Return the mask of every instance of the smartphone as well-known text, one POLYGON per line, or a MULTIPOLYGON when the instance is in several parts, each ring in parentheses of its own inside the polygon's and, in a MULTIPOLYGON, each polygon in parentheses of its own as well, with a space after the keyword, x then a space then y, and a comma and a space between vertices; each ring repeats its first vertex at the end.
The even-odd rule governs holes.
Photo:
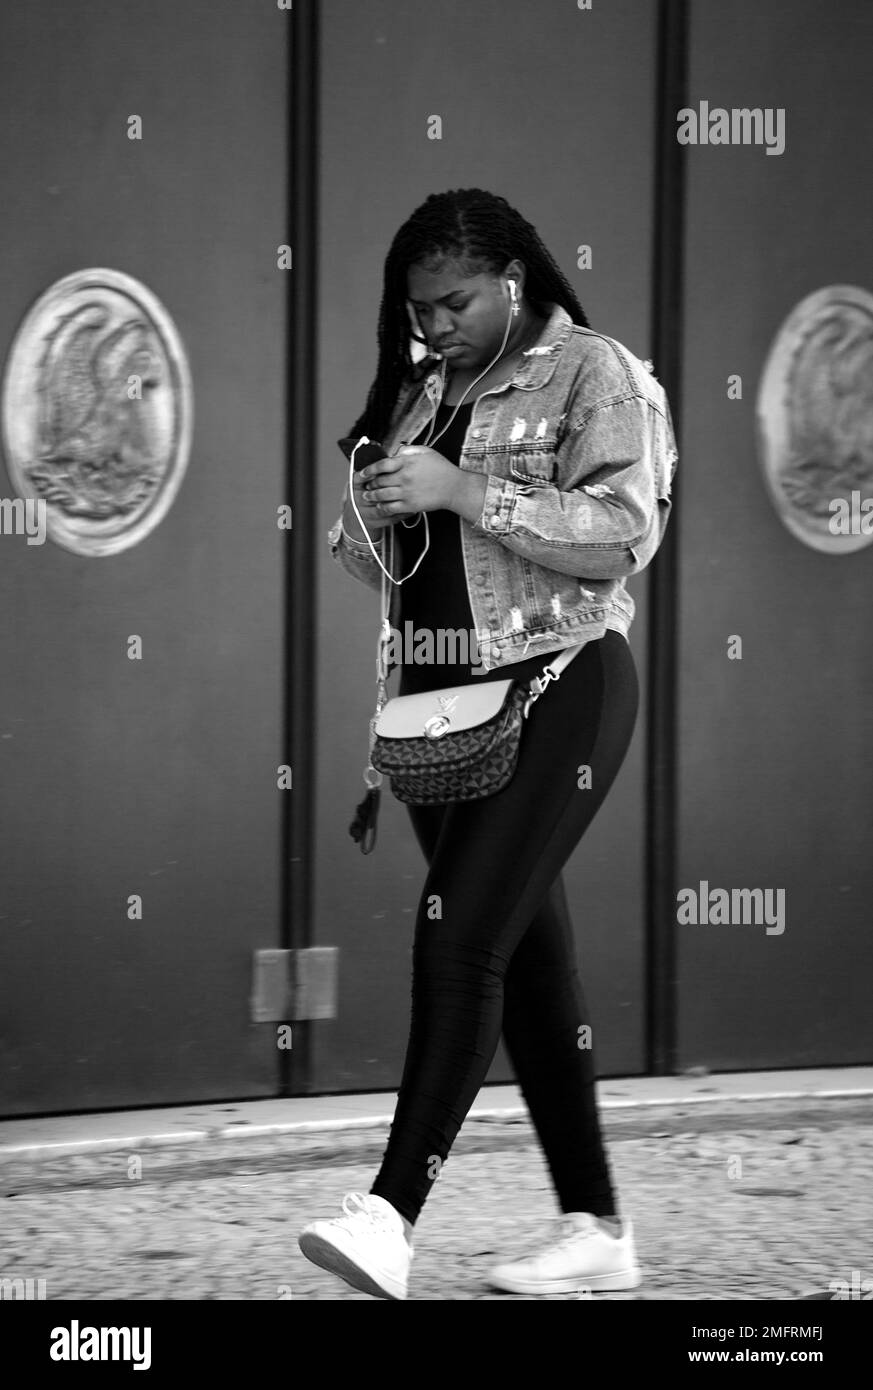
MULTIPOLYGON (((385 447, 380 443, 371 441, 357 449, 355 456, 355 471, 357 472, 367 465, 386 457, 385 447)), ((339 445, 347 459, 351 459, 352 453, 358 443, 358 437, 346 437, 338 441, 339 445)))

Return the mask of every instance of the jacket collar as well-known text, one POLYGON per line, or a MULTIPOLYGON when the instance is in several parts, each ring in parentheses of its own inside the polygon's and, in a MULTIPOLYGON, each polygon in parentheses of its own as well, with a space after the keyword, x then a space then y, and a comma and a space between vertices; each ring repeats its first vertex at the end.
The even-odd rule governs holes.
POLYGON ((561 353, 569 338, 573 325, 571 317, 561 305, 551 303, 546 306, 549 311, 549 318, 536 342, 522 353, 520 363, 510 384, 529 389, 536 389, 546 384, 554 373, 561 353))

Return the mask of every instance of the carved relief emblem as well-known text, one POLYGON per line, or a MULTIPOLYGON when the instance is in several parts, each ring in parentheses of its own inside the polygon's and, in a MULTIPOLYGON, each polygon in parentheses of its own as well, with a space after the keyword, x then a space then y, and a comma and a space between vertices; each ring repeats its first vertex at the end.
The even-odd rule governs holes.
POLYGON ((820 552, 843 553, 857 550, 873 540, 873 294, 856 287, 836 284, 807 296, 792 310, 773 343, 762 374, 757 401, 757 432, 760 461, 769 493, 783 524, 800 540, 820 552))
POLYGON ((140 542, 168 512, 181 483, 189 456, 193 422, 193 403, 190 375, 183 345, 167 312, 147 287, 121 272, 101 268, 78 271, 56 282, 32 306, 18 330, 7 359, 2 390, 3 449, 12 484, 19 496, 45 499, 48 537, 71 551, 92 557, 116 553, 140 542))

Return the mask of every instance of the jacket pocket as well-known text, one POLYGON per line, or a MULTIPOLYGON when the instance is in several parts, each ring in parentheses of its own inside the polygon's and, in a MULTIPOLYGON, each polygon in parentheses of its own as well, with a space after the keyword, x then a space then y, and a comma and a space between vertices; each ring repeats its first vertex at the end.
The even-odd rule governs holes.
POLYGON ((555 441, 542 440, 538 441, 511 443, 507 446, 507 454, 511 476, 521 481, 546 484, 553 483, 556 477, 557 465, 555 441))

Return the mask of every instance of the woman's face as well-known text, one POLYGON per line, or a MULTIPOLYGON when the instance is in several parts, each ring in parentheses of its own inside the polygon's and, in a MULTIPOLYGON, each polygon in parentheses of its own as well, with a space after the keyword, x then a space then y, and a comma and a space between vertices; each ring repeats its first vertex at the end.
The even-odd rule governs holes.
MULTIPOLYGON (((410 266, 407 276, 407 294, 430 349, 443 353, 449 365, 456 370, 481 369, 491 361, 499 350, 511 311, 511 302, 505 278, 488 271, 471 276, 467 275, 454 259, 444 259, 437 270, 428 270, 420 263, 410 266)), ((510 263, 508 274, 513 274, 514 263, 510 263)))

